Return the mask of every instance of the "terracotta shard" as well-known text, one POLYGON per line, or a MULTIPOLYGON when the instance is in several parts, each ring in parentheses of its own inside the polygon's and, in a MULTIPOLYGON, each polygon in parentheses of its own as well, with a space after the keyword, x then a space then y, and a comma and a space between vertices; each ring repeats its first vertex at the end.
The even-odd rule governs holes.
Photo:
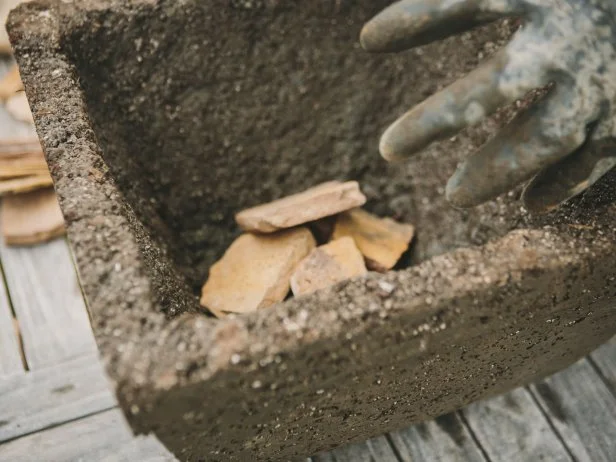
POLYGON ((0 101, 3 101, 7 99, 23 89, 23 85, 22 83, 17 65, 14 65, 5 76, 0 79, 0 101))
POLYGON ((363 205, 366 201, 366 197, 361 193, 358 183, 354 181, 344 182, 331 181, 317 186, 296 194, 265 204, 244 210, 236 215, 236 220, 240 227, 247 231, 270 233, 282 229, 288 228, 310 222, 348 210, 363 205))
POLYGON ((53 182, 51 177, 48 173, 44 175, 29 176, 0 181, 0 196, 21 193, 52 186, 53 182))
POLYGON ((48 175, 48 167, 42 152, 40 152, 35 155, 25 155, 18 157, 0 155, 0 180, 19 177, 30 176, 44 176, 48 175))
POLYGON ((209 277, 202 289, 201 305, 219 317, 227 313, 249 313, 284 300, 290 289, 290 276, 300 261, 316 247, 315 239, 307 228, 302 227, 265 235, 243 234, 232 243, 222 258, 211 267, 209 277))
POLYGON ((412 225, 399 223, 389 218, 381 218, 360 209, 354 209, 338 216, 333 234, 333 240, 346 236, 352 237, 360 251, 366 257, 368 268, 377 271, 386 271, 393 268, 402 255, 407 249, 414 235, 414 229, 412 225))
POLYGON ((3 200, 2 215, 2 231, 6 245, 32 245, 50 240, 64 234, 64 220, 53 188, 47 188, 23 194, 7 197, 3 200))
POLYGON ((291 277, 291 288, 294 295, 298 296, 326 288, 348 279, 363 275, 367 272, 363 257, 351 237, 343 237, 313 250, 299 265, 291 277))

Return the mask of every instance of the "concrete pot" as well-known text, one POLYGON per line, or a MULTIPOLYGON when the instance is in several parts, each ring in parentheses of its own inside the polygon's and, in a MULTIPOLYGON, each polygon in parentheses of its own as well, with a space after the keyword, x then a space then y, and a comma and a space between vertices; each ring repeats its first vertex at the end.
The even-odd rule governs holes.
POLYGON ((373 56, 361 51, 357 39, 362 24, 388 1, 300 1, 90 0, 75 2, 40 0, 20 6, 9 18, 9 32, 65 218, 101 354, 125 412, 136 432, 153 432, 181 460, 284 460, 307 455, 434 417, 548 375, 581 358, 615 333, 616 174, 609 175, 585 194, 553 214, 539 218, 526 215, 514 193, 470 211, 453 210, 443 199, 443 186, 457 163, 513 113, 510 107, 478 127, 431 148, 406 165, 391 167, 381 160, 376 149, 380 132, 404 110, 475 66, 480 53, 488 54, 511 33, 506 23, 397 56, 373 56), (249 315, 217 321, 199 311, 197 294, 209 268, 238 233, 232 217, 237 210, 332 179, 357 179, 369 198, 367 209, 413 223, 418 229, 416 243, 399 270, 359 279, 249 315))

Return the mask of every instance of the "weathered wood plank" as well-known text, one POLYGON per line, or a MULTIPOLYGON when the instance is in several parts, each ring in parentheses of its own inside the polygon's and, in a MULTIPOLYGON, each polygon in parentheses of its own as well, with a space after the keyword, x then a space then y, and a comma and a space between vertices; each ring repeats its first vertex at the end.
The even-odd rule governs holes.
POLYGON ((20 348, 17 335, 13 323, 13 318, 4 283, 0 279, 0 381, 6 377, 24 372, 23 363, 21 357, 20 348))
POLYGON ((510 393, 471 405, 462 411, 464 416, 488 457, 492 462, 529 461, 571 461, 571 457, 532 398, 531 394, 524 388, 520 388, 510 393))
POLYGON ((80 355, 93 354, 97 351, 88 316, 66 240, 60 239, 49 243, 33 247, 23 247, 11 248, 0 244, 0 255, 5 271, 9 294, 20 326, 26 360, 30 370, 34 370, 64 361, 80 355))
POLYGON ((176 460, 154 437, 134 437, 131 432, 121 412, 117 409, 113 409, 75 421, 41 432, 18 439, 0 446, 0 460, 15 462, 47 461, 62 462, 89 461, 122 462, 164 462, 176 460))
POLYGON ((616 394, 616 337, 613 337, 610 341, 598 349, 594 351, 591 355, 592 360, 599 369, 601 373, 608 383, 612 393, 616 394))
POLYGON ((352 444, 335 449, 330 452, 317 455, 311 458, 315 462, 327 462, 331 461, 342 462, 371 462, 375 461, 384 462, 396 462, 399 460, 385 436, 381 436, 372 439, 365 442, 352 444))
POLYGON ((421 423, 410 428, 390 433, 390 438, 401 460, 405 462, 481 462, 485 461, 481 451, 474 441, 468 429, 461 419, 458 413, 451 413, 438 418, 434 421, 421 423))
POLYGON ((608 462, 616 461, 616 399, 588 361, 584 359, 564 371, 554 375, 530 388, 573 456, 579 461, 608 462))
POLYGON ((112 394, 98 357, 90 355, 42 369, 6 378, 0 381, 0 442, 5 441, 97 412, 111 408, 117 405, 116 399, 112 394))
MULTIPOLYGON (((15 373, 23 372, 23 366, 16 334, 14 329, 12 316, 8 302, 4 284, 0 284, 0 377, 4 377, 15 373)), ((21 136, 35 135, 34 129, 29 125, 15 121, 0 104, 0 139, 5 138, 15 138, 21 136)), ((0 78, 2 78, 9 69, 11 62, 7 59, 0 59, 0 78)))
MULTIPOLYGON (((379 436, 381 437, 374 438, 358 445, 365 450, 367 449, 371 457, 370 461, 390 461, 395 462, 399 460, 396 455, 389 442, 385 436, 379 436)), ((347 458, 346 459, 335 456, 337 460, 341 462, 346 461, 350 462, 361 459, 347 458)))

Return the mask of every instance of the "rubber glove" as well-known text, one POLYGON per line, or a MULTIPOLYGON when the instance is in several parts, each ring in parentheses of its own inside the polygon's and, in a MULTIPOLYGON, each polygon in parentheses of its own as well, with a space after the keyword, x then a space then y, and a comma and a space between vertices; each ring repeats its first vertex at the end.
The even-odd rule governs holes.
POLYGON ((389 161, 404 159, 436 141, 450 137, 467 126, 475 124, 501 107, 525 96, 530 90, 549 88, 544 98, 521 114, 470 157, 461 163, 447 184, 446 195, 451 204, 461 208, 477 206, 528 181, 522 197, 526 207, 533 212, 547 212, 588 188, 616 165, 616 131, 614 114, 616 99, 616 0, 403 0, 389 6, 365 25, 360 38, 363 48, 371 52, 397 52, 426 44, 508 16, 523 19, 523 25, 504 49, 472 72, 404 114, 381 137, 380 152, 389 161))

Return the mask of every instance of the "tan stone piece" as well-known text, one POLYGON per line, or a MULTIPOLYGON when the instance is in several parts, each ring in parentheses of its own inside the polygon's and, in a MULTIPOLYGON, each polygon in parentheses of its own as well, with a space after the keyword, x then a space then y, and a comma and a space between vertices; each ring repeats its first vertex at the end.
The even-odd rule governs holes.
POLYGON ((268 233, 314 221, 329 216, 363 205, 366 201, 366 197, 361 193, 358 183, 354 181, 345 182, 331 181, 272 202, 241 211, 236 216, 236 221, 240 227, 246 231, 252 231, 268 233))
POLYGON ((412 225, 399 223, 389 218, 381 218, 360 209, 355 209, 338 215, 332 238, 336 239, 346 236, 352 237, 360 251, 367 258, 367 265, 370 269, 383 272, 393 268, 402 255, 407 249, 414 235, 414 229, 412 225))
POLYGON ((343 237, 315 249, 300 263, 291 277, 291 288, 294 295, 298 296, 329 287, 345 280, 365 274, 367 270, 362 255, 351 237, 343 237))
POLYGON ((3 199, 2 214, 2 231, 6 245, 32 245, 47 241, 64 234, 65 230, 63 217, 53 188, 46 188, 24 194, 9 196, 3 199))
POLYGON ((20 91, 23 90, 23 86, 17 65, 13 65, 11 69, 0 79, 0 101, 3 101, 20 91))
POLYGON ((48 172, 46 175, 27 176, 23 177, 0 181, 0 196, 12 194, 22 193, 51 186, 52 186, 53 182, 51 177, 48 172))
POLYGON ((20 121, 29 123, 34 124, 34 120, 30 108, 26 95, 24 91, 20 91, 7 99, 5 104, 5 108, 8 113, 15 119, 20 121))
POLYGON ((266 235, 243 234, 234 241, 220 260, 211 267, 209 277, 202 289, 201 305, 219 317, 227 313, 249 313, 284 300, 290 289, 290 276, 300 261, 316 247, 315 239, 307 228, 301 227, 266 235))

